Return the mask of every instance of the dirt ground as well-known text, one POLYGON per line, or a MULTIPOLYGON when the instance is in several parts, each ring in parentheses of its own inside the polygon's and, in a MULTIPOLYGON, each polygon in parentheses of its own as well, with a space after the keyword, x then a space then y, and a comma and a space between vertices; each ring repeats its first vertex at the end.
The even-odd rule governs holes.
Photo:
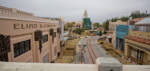
POLYGON ((72 40, 67 40, 65 44, 65 46, 62 51, 63 51, 63 54, 58 58, 57 58, 55 62, 58 63, 72 63, 74 60, 75 55, 74 57, 76 50, 75 52, 76 48, 76 45, 79 39, 74 39, 72 40))

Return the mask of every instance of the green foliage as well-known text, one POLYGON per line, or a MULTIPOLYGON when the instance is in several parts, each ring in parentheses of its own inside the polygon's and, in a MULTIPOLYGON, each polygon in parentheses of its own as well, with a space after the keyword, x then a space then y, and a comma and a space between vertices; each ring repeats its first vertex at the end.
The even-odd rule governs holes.
POLYGON ((106 20, 105 23, 104 21, 102 25, 105 31, 109 30, 109 20, 106 20))
POLYGON ((101 26, 98 22, 93 24, 94 29, 99 28, 97 27, 101 27, 101 26))
POLYGON ((112 17, 111 22, 116 22, 118 20, 122 20, 120 21, 126 22, 130 19, 129 18, 128 16, 124 16, 120 18, 113 18, 112 17))
POLYGON ((136 12, 138 13, 131 13, 130 17, 134 18, 132 19, 136 18, 147 17, 149 15, 145 13, 136 12))
POLYGON ((116 22, 119 18, 113 18, 112 17, 111 22, 116 22))
POLYGON ((127 22, 129 19, 129 17, 125 16, 127 17, 123 16, 125 17, 121 17, 120 20, 124 22, 127 22))
POLYGON ((75 22, 69 22, 68 24, 67 22, 67 27, 70 28, 72 28, 74 26, 75 22))
POLYGON ((66 26, 64 26, 64 30, 67 31, 68 29, 68 27, 66 26))
POLYGON ((103 35, 102 34, 102 31, 99 31, 99 36, 103 35))
POLYGON ((77 28, 72 31, 75 33, 81 35, 82 32, 84 32, 84 29, 80 28, 77 28))

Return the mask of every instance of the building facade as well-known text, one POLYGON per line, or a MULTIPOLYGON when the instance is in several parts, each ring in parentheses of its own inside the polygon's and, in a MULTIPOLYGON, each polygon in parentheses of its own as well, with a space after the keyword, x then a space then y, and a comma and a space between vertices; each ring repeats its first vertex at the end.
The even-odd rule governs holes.
POLYGON ((124 52, 124 47, 125 43, 124 45, 125 41, 125 36, 128 35, 129 25, 117 25, 116 30, 116 49, 121 50, 119 51, 124 52))
POLYGON ((122 20, 118 20, 115 22, 109 22, 109 27, 108 36, 107 37, 110 43, 112 43, 113 46, 116 47, 116 26, 119 25, 127 25, 129 23, 125 22, 120 21, 122 20))
POLYGON ((129 63, 132 62, 130 63, 141 64, 150 64, 150 17, 146 18, 144 18, 144 19, 136 23, 135 24, 135 29, 129 31, 129 33, 127 37, 126 35, 125 44, 125 48, 124 55, 125 63, 129 63))
POLYGON ((16 9, 0 6, 0 59, 1 61, 18 62, 51 62, 53 63, 57 57, 59 52, 60 52, 60 44, 58 26, 58 21, 34 16, 33 14, 22 11, 16 9))

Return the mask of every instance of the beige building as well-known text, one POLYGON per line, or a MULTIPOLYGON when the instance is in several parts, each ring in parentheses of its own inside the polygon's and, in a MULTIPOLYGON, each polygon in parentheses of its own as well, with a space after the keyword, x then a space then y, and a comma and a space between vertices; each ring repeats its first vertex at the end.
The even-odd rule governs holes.
POLYGON ((113 44, 113 46, 115 46, 115 42, 116 38, 115 39, 116 35, 116 26, 122 24, 129 24, 127 22, 123 22, 120 20, 115 21, 117 22, 109 22, 109 31, 108 38, 109 38, 111 42, 109 42, 113 44))
POLYGON ((60 52, 59 31, 58 30, 58 21, 34 16, 33 14, 22 11, 15 9, 0 6, 0 59, 1 61, 20 62, 54 62, 60 52))

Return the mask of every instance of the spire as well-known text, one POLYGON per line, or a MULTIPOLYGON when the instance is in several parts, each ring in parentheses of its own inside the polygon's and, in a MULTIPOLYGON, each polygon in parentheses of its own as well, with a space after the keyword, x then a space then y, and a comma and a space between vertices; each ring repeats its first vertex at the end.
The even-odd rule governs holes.
POLYGON ((85 10, 84 13, 84 18, 88 18, 87 10, 85 10))

